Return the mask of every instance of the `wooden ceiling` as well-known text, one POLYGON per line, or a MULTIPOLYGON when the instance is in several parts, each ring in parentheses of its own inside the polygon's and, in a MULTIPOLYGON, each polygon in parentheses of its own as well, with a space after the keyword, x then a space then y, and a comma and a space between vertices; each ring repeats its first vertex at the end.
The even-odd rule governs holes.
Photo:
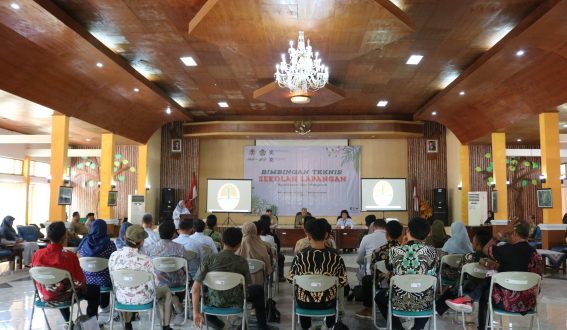
POLYGON ((469 142, 542 111, 552 111, 553 107, 566 102, 563 66, 553 76, 557 84, 548 82, 549 72, 539 74, 538 68, 545 65, 549 70, 565 59, 565 8, 567 0, 402 0, 393 2, 385 0, 167 0, 17 0, 22 9, 15 11, 7 5, 0 6, 0 36, 7 46, 0 49, 0 72, 14 78, 0 81, 0 88, 143 143, 155 130, 169 120, 213 121, 217 120, 302 118, 403 119, 435 120, 445 124, 464 142, 469 142), (299 30, 303 30, 330 69, 330 82, 344 92, 344 99, 321 107, 309 108, 278 106, 254 98, 254 91, 272 82, 275 65, 299 30), (505 57, 520 46, 527 49, 526 63, 505 57), (192 56, 199 66, 186 68, 179 59, 183 56, 192 56), (405 64, 411 54, 424 55, 418 66, 405 64), (467 104, 453 94, 466 87, 467 104), (389 100, 387 108, 376 108, 377 100, 389 100), (170 103, 175 114, 167 117, 163 110, 170 103), (230 108, 218 108, 219 101, 228 101, 230 108), (104 63, 103 71, 93 66, 98 60, 104 63), (511 30, 515 36, 499 42, 511 30), (512 97, 513 93, 523 92, 524 98, 512 97), (433 110, 439 113, 436 118, 429 115, 433 110), (141 93, 131 92, 138 85, 141 93))

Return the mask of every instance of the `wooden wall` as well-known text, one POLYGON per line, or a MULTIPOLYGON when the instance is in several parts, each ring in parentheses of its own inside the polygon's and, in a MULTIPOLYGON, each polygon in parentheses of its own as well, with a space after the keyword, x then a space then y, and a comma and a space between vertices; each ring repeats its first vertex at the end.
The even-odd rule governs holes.
MULTIPOLYGON (((160 188, 174 188, 176 192, 176 201, 188 198, 191 185, 191 180, 192 174, 194 172, 199 180, 199 140, 195 139, 183 138, 183 131, 182 122, 173 122, 162 127, 161 152, 162 157, 161 161, 160 180, 160 188), (176 153, 171 153, 171 139, 182 137, 182 152, 176 153)), ((191 213, 198 214, 198 202, 193 203, 194 211, 191 213)), ((198 198, 205 198, 205 195, 198 198)))
MULTIPOLYGON (((485 178, 480 174, 475 171, 475 167, 480 166, 484 170, 491 160, 485 157, 485 153, 491 153, 491 145, 469 145, 469 155, 470 165, 469 163, 471 185, 470 187, 471 191, 488 191, 488 209, 491 210, 492 208, 491 194, 493 190, 487 183, 485 178)), ((542 209, 537 208, 537 201, 536 192, 539 186, 535 186, 528 182, 521 195, 520 199, 522 207, 522 212, 516 212, 516 201, 511 189, 508 189, 508 212, 509 218, 518 217, 522 219, 527 219, 530 215, 535 215, 538 224, 543 222, 543 214, 542 209)), ((539 149, 539 145, 507 145, 507 149, 539 149)), ((541 157, 528 157, 527 160, 541 164, 541 157)), ((507 174, 508 180, 510 177, 510 172, 508 169, 507 174)))
POLYGON ((421 201, 426 200, 433 204, 433 188, 447 188, 447 159, 446 136, 445 127, 439 124, 432 122, 424 122, 424 138, 414 138, 408 139, 408 201, 409 217, 411 218, 420 214, 415 209, 413 197, 413 187, 415 183, 421 201), (427 141, 432 139, 438 140, 438 153, 427 153, 427 141))

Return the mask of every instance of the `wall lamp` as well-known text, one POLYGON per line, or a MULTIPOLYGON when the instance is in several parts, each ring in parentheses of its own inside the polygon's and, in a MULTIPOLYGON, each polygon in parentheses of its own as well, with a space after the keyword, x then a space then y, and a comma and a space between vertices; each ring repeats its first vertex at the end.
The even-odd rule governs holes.
POLYGON ((542 173, 539 177, 539 181, 542 183, 546 183, 546 176, 543 174, 542 173))
POLYGON ((492 188, 495 188, 496 186, 495 180, 494 182, 493 180, 490 184, 491 189, 492 188))
POLYGON ((112 180, 111 183, 111 188, 114 189, 115 189, 117 184, 116 185, 116 181, 112 180))
POLYGON ((462 185, 460 182, 457 186, 457 188, 458 190, 462 190, 462 185))
POLYGON ((145 189, 147 190, 145 191, 149 191, 151 188, 151 186, 150 185, 146 185, 145 189))

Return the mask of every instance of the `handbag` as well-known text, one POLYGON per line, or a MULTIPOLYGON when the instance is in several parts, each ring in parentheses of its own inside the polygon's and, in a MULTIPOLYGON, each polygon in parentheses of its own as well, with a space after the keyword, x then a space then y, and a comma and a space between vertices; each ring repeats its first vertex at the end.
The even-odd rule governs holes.
POLYGON ((276 307, 276 302, 271 298, 267 300, 266 305, 266 313, 268 322, 270 322, 279 323, 281 319, 281 315, 279 311, 278 311, 276 307))
POLYGON ((79 314, 75 321, 73 326, 73 330, 98 330, 100 329, 97 321, 97 317, 95 316, 89 317, 86 315, 81 315, 81 313, 79 313, 79 314))

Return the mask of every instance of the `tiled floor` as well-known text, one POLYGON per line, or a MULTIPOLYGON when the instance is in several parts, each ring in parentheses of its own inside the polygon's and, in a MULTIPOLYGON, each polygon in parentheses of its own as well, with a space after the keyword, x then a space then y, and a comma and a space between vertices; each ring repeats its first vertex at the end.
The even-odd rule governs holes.
MULTIPOLYGON (((30 317, 33 294, 33 287, 26 270, 13 273, 7 271, 7 263, 2 263, 0 267, 0 323, 0 329, 30 329, 30 317)), ((551 274, 545 276, 539 301, 540 305, 539 315, 541 322, 541 329, 567 329, 567 276, 551 274)), ((279 310, 282 314, 282 320, 280 324, 272 324, 280 329, 291 329, 291 286, 286 283, 280 283, 280 290, 275 299, 279 310)), ((371 321, 358 319, 353 314, 361 308, 361 303, 345 302, 345 314, 344 323, 351 329, 372 329, 371 321)), ((349 280, 351 287, 357 284, 355 272, 355 254, 343 255, 349 271, 349 280)), ((437 329, 461 329, 460 323, 454 323, 451 314, 438 318, 437 329)), ((58 311, 48 310, 47 315, 52 329, 63 329, 63 321, 58 311)), ((42 313, 38 310, 33 319, 32 329, 47 329, 42 313)), ((150 329, 148 316, 142 316, 142 320, 134 323, 134 329, 150 329)), ((515 318, 511 320, 513 329, 529 327, 529 321, 515 318)), ((194 329, 190 321, 184 326, 174 327, 174 329, 194 329)), ((291 261, 291 257, 287 256, 286 261, 287 266, 291 261)), ((510 320, 504 318, 504 324, 509 324, 510 320)), ((320 327, 320 322, 314 323, 315 328, 320 327)), ((115 329, 121 329, 120 324, 116 324, 115 329)), ((471 324, 467 329, 475 329, 471 324)), ((248 329, 254 329, 253 325, 248 329)))

